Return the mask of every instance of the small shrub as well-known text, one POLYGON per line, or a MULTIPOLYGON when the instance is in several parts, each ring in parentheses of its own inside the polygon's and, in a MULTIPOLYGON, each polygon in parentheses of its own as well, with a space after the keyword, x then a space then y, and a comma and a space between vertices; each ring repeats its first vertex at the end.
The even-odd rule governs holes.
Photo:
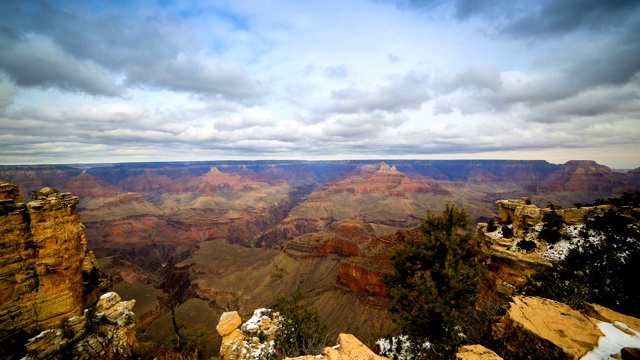
POLYGON ((494 219, 490 219, 487 226, 486 231, 489 232, 493 232, 497 230, 497 227, 495 223, 494 219))
POLYGON ((508 239, 513 237, 514 233, 513 228, 506 225, 504 225, 503 224, 502 229, 503 238, 507 238, 508 239))
POLYGON ((283 318, 280 331, 277 334, 274 341, 275 349, 275 357, 281 359, 285 357, 293 357, 308 354, 320 353, 324 347, 328 345, 328 329, 326 325, 321 322, 319 313, 315 310, 303 306, 299 303, 305 298, 304 292, 298 291, 292 298, 280 297, 276 300, 276 304, 273 309, 278 311, 283 318))
POLYGON ((533 250, 537 248, 537 244, 533 240, 527 239, 521 239, 514 245, 518 248, 526 252, 532 251, 533 250))
POLYGON ((558 242, 561 238, 561 230, 564 225, 564 220, 562 216, 555 211, 557 210, 553 209, 551 211, 544 214, 542 219, 544 223, 540 232, 538 238, 543 240, 550 244, 554 244, 558 242))

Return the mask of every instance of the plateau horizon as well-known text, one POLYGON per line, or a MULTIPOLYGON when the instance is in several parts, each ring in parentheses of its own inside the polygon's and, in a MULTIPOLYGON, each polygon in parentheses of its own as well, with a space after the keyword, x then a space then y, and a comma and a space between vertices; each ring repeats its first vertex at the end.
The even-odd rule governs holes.
POLYGON ((407 162, 443 162, 447 161, 474 162, 543 162, 555 165, 562 165, 572 161, 592 161, 600 165, 608 166, 612 171, 626 171, 640 168, 640 166, 628 167, 614 167, 604 163, 591 159, 570 159, 555 162, 545 159, 531 158, 533 159, 499 158, 464 158, 460 157, 456 158, 439 157, 427 158, 405 157, 385 158, 381 157, 375 158, 352 158, 348 157, 342 158, 331 158, 327 157, 317 158, 282 158, 256 158, 252 159, 246 158, 216 159, 177 159, 138 161, 127 161, 69 162, 15 163, 0 163, 0 167, 23 166, 27 167, 38 166, 67 166, 80 169, 96 167, 105 167, 119 165, 124 165, 165 164, 169 165, 188 164, 224 164, 237 165, 245 163, 252 164, 263 162, 267 164, 276 164, 280 162, 289 163, 310 163, 317 162, 321 163, 342 162, 353 163, 372 164, 384 162, 391 166, 396 162, 404 163, 407 162))

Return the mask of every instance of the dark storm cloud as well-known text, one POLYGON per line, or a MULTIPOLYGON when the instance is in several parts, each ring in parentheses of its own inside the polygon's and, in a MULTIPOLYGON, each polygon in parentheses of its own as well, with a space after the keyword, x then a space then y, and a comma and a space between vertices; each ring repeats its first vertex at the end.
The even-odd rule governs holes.
MULTIPOLYGON (((125 84, 131 86, 159 88, 210 96, 218 96, 239 101, 252 101, 267 94, 265 86, 252 79, 238 66, 228 65, 202 56, 203 46, 224 47, 224 39, 216 38, 213 44, 202 44, 191 30, 190 25, 179 17, 146 7, 134 8, 138 2, 129 4, 133 9, 114 7, 100 3, 72 2, 55 3, 55 7, 46 2, 34 2, 7 1, 0 3, 2 46, 4 50, 0 56, 0 69, 19 85, 26 86, 57 87, 63 90, 84 92, 95 95, 113 96, 119 94, 119 88, 107 75, 122 78, 125 84)), ((218 17, 219 22, 228 22, 232 20, 218 17)))
POLYGON ((40 36, 28 35, 23 37, 16 42, 0 35, 0 46, 4 50, 0 52, 0 71, 2 71, 19 86, 31 87, 35 86, 44 88, 55 87, 68 91, 77 92, 84 92, 95 95, 117 96, 120 92, 117 85, 110 79, 107 71, 92 61, 75 59, 63 51, 49 39, 40 36))
MULTIPOLYGON (((466 96, 454 104, 465 114, 505 111, 518 103, 530 107, 552 104, 574 98, 585 99, 579 95, 602 88, 612 89, 630 86, 638 91, 640 83, 640 36, 636 30, 640 31, 640 28, 631 28, 615 37, 610 36, 607 41, 594 43, 593 48, 587 46, 575 47, 576 51, 548 54, 535 61, 528 72, 522 72, 518 75, 501 73, 489 66, 473 66, 450 79, 442 82, 444 91, 467 90, 466 96)), ((557 118, 541 117, 528 117, 532 119, 544 118, 548 121, 567 121, 571 119, 559 113, 557 118)), ((627 97, 621 97, 619 101, 632 101, 627 97)), ((585 104, 585 107, 593 108, 592 104, 585 104)), ((557 109, 566 108, 560 105, 557 109)))
POLYGON ((562 35, 576 31, 583 30, 607 31, 622 27, 629 21, 636 21, 640 10, 640 2, 635 0, 548 0, 537 2, 526 0, 458 0, 454 1, 442 0, 398 0, 394 2, 401 8, 430 11, 436 8, 451 6, 457 20, 467 20, 474 17, 482 17, 492 20, 497 30, 501 33, 508 36, 530 38, 562 35))
POLYGON ((560 1, 550 0, 537 7, 533 7, 531 12, 521 17, 515 17, 504 26, 503 31, 508 34, 515 37, 555 36, 579 30, 587 30, 606 31, 621 27, 629 20, 636 21, 640 8, 640 2, 636 0, 566 0, 560 1))

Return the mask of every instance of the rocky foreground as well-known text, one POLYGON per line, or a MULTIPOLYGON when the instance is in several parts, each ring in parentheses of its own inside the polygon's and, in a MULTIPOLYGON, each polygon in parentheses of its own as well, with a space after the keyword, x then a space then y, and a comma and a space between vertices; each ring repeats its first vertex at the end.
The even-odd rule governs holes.
MULTIPOLYGON (((604 359, 638 359, 632 355, 638 352, 640 347, 640 319, 627 316, 592 303, 581 312, 571 309, 567 305, 554 301, 537 297, 516 296, 505 308, 506 313, 493 323, 490 338, 485 345, 468 345, 459 349, 456 358, 462 360, 483 359, 487 360, 508 359, 581 359, 585 360, 604 359)), ((223 337, 220 353, 220 360, 257 360, 273 352, 274 341, 281 319, 279 314, 268 309, 257 309, 251 319, 243 323, 237 312, 227 312, 222 315, 217 326, 218 333, 223 337)), ((311 360, 315 359, 336 360, 358 359, 378 360, 387 358, 376 354, 351 334, 339 334, 336 346, 326 348, 319 354, 312 354, 293 358, 297 360, 311 360)))

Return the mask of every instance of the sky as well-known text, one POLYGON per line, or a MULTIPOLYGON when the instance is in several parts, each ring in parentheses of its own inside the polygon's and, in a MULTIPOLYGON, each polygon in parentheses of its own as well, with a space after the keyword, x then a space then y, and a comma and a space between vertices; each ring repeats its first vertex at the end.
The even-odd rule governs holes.
POLYGON ((358 0, 292 1, 268 0, 196 1, 146 0, 56 1, 4 1, 0 1, 0 164, 88 163, 158 161, 288 159, 541 159, 560 164, 573 159, 590 159, 613 168, 640 168, 640 0, 358 0))

